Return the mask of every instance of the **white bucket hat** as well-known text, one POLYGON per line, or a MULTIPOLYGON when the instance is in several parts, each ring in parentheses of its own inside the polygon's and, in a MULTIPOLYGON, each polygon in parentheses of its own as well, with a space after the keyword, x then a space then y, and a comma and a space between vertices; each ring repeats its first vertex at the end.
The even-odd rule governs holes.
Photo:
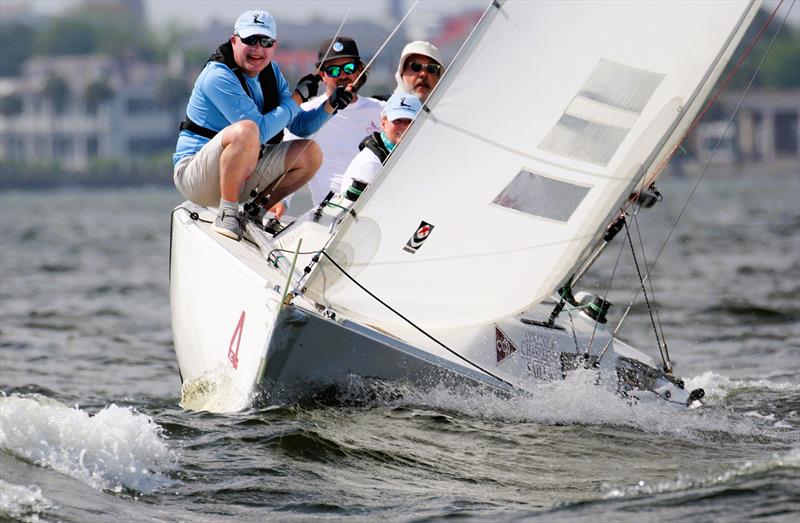
POLYGON ((416 54, 429 57, 441 66, 443 65, 440 53, 437 47, 426 41, 414 41, 409 43, 403 48, 396 75, 398 90, 406 91, 403 84, 402 75, 403 69, 407 58, 412 55, 416 54))

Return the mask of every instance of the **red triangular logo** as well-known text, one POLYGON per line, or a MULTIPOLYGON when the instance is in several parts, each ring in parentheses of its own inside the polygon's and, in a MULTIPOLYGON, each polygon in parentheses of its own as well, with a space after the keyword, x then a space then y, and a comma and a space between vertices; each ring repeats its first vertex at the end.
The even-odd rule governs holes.
POLYGON ((496 341, 495 340, 497 365, 507 358, 517 350, 516 346, 513 343, 500 329, 497 325, 495 325, 496 341))

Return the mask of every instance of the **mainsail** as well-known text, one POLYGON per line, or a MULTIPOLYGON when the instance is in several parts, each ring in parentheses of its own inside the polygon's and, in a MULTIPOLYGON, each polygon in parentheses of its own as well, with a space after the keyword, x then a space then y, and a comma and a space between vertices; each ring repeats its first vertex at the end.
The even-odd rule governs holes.
MULTIPOLYGON (((630 192, 694 118, 758 8, 758 1, 660 1, 654 2, 510 1, 493 3, 382 172, 354 207, 355 217, 347 217, 326 252, 367 289, 427 329, 447 329, 483 323, 524 310, 550 296, 576 268, 630 192)), ((403 321, 346 278, 323 257, 306 282, 306 295, 369 323, 390 327, 403 321)))

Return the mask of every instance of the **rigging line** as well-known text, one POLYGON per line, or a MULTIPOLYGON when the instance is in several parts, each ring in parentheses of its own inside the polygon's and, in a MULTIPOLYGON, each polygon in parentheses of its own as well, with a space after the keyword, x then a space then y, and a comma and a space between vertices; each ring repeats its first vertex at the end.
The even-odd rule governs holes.
MULTIPOLYGON (((653 278, 648 278, 647 282, 650 288, 651 296, 653 300, 653 306, 657 322, 664 348, 667 360, 671 361, 668 350, 665 333, 664 334, 663 325, 660 319, 660 315, 654 290, 653 282, 653 278)), ((641 250, 643 262, 645 269, 645 274, 650 274, 644 243, 641 233, 641 227, 638 221, 638 212, 634 214, 634 220, 641 250)))
MULTIPOLYGON (((416 0, 395 28, 386 39, 379 49, 361 72, 353 83, 354 86, 360 79, 368 68, 374 61, 392 37, 405 21, 419 2, 419 0, 416 0)), ((273 182, 273 186, 269 194, 275 191, 285 177, 305 151, 310 144, 310 142, 319 131, 319 129, 307 138, 307 141, 300 152, 295 158, 288 168, 286 168, 279 178, 273 182)), ((352 8, 348 8, 336 34, 327 51, 325 57, 330 51, 330 49, 343 26, 352 8)), ((265 195, 266 189, 255 197, 256 202, 264 200, 263 196, 269 197, 265 195)), ((317 74, 319 74, 323 61, 321 61, 317 69, 317 74)))
MULTIPOLYGON (((620 262, 622 253, 624 249, 624 243, 620 243, 620 248, 614 264, 610 278, 604 295, 604 299, 607 299, 612 287, 616 272, 620 262)), ((599 322, 598 319, 595 319, 594 325, 587 349, 587 351, 590 350, 594 339, 599 322)))
MULTIPOLYGON (((644 281, 648 280, 658 261, 694 195, 708 170, 728 130, 739 111, 766 59, 775 41, 797 0, 793 0, 762 56, 750 80, 726 124, 725 128, 715 147, 712 151, 703 169, 699 175, 678 215, 673 223, 652 263, 649 272, 645 274, 644 281)), ((639 291, 637 290, 612 335, 617 334, 638 296, 639 291)), ((747 53, 751 51, 756 41, 762 36, 766 26, 763 26, 749 47, 747 53)), ((770 16, 767 22, 771 21, 777 11, 777 7, 770 16)), ((784 0, 780 0, 779 8, 784 0)), ((609 342, 603 352, 608 348, 609 342)))
POLYGON ((398 311, 382 300, 361 284, 339 265, 333 259, 324 249, 321 254, 327 258, 336 268, 352 282, 371 297, 432 341, 463 361, 510 387, 515 391, 521 391, 516 386, 477 364, 450 348, 406 317, 398 311))
MULTIPOLYGON (((651 175, 651 178, 655 179, 671 159, 689 134, 693 131, 698 124, 718 98, 727 87, 745 60, 753 49, 755 45, 762 37, 766 29, 785 0, 779 0, 779 3, 762 26, 747 48, 720 86, 701 111, 695 118, 692 123, 668 155, 664 157, 659 165, 651 175)), ((783 21, 776 34, 776 36, 783 24, 783 21)), ((787 16, 791 12, 791 8, 787 12, 787 16)), ((793 0, 792 5, 797 1, 793 0)))
POLYGON ((382 51, 394 35, 399 29, 403 24, 411 13, 416 7, 420 0, 416 0, 408 10, 406 13, 376 52, 372 58, 367 64, 361 72, 353 83, 356 84, 382 51))
POLYGON ((347 10, 341 22, 325 52, 316 69, 316 75, 320 74, 322 68, 322 64, 326 61, 332 47, 336 41, 339 36, 342 29, 349 15, 353 5, 350 5, 347 10))
MULTIPOLYGON (((285 177, 305 151, 310 144, 310 140, 314 137, 319 130, 318 130, 306 139, 308 140, 288 168, 284 167, 284 172, 274 182, 270 194, 278 188, 285 177)), ((322 59, 316 69, 315 75, 319 75, 321 70, 322 65, 327 57, 334 43, 338 37, 350 13, 352 6, 349 6, 341 22, 322 59)), ((255 201, 261 199, 261 194, 259 194, 255 197, 255 201)), ((266 187, 264 191, 265 193, 267 188, 266 187)))
POLYGON ((661 341, 646 289, 645 282, 642 275, 636 254, 634 245, 630 233, 630 229, 626 221, 625 226, 626 236, 631 249, 632 256, 637 274, 639 278, 643 295, 654 331, 657 343, 664 367, 663 366, 665 372, 671 372, 671 366, 668 358, 662 348, 662 341, 661 341))

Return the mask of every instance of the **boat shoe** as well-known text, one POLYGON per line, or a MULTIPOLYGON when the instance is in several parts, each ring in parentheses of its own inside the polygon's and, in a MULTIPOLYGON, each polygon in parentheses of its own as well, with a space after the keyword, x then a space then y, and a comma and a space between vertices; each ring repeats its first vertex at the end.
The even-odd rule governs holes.
POLYGON ((224 208, 218 214, 213 226, 214 231, 232 239, 239 240, 241 233, 241 226, 239 220, 238 212, 233 212, 224 208))

